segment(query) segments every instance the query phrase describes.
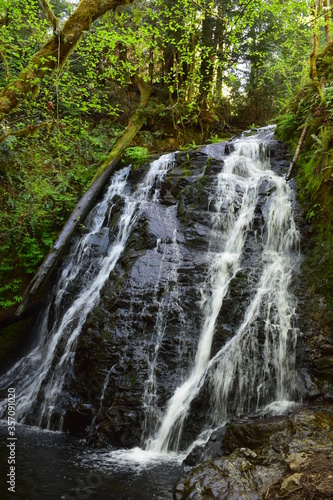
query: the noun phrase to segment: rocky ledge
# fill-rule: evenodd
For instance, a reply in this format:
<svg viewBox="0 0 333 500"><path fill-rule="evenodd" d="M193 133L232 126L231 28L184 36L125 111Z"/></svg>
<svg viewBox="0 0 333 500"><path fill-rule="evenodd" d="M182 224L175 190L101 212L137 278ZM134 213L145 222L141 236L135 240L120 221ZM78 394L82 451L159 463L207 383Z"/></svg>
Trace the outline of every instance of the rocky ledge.
<svg viewBox="0 0 333 500"><path fill-rule="evenodd" d="M265 418L248 418L244 420L235 420L216 433L202 450L193 450L184 462L192 465L201 461L206 457L206 460L190 469L174 489L174 500L224 499L233 500L277 499L288 498L288 500L333 498L333 405L298 407L290 415Z"/></svg>

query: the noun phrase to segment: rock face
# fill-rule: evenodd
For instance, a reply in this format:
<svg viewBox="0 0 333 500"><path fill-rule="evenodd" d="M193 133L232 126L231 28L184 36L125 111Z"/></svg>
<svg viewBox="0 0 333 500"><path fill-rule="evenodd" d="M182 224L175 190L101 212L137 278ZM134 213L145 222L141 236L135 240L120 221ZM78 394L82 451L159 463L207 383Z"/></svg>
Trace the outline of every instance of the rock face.
<svg viewBox="0 0 333 500"><path fill-rule="evenodd" d="M306 386L307 384L306 392L309 398L333 402L333 330L332 313L327 303L326 299L318 288L313 286L313 277L316 273L316 269L312 269L310 274L304 271L301 280L301 290L299 308L299 323L300 329L303 333L303 343L305 351L305 357L307 360L307 372L305 376ZM304 241L306 238L307 232L304 231ZM306 244L311 244L308 240Z"/></svg>
<svg viewBox="0 0 333 500"><path fill-rule="evenodd" d="M174 496L175 500L192 499L238 499L270 499L289 498L293 499L318 498L333 498L333 407L298 408L290 416L261 419L249 419L228 423L223 437L215 440L215 454L221 455L213 459L204 461L191 469L175 487ZM196 457L199 462L204 457L211 445L208 443L201 457Z"/></svg>

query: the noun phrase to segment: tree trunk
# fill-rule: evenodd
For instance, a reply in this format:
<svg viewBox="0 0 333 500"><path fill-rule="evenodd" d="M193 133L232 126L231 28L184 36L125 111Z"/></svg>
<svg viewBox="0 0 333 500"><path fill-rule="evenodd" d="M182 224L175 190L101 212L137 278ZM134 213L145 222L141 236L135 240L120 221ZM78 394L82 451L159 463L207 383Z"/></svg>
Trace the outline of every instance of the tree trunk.
<svg viewBox="0 0 333 500"><path fill-rule="evenodd" d="M318 13L317 0L312 0L312 6L311 13L313 18L312 25L312 31L313 47L310 56L310 77L312 81L313 85L316 90L320 89L318 80L317 71L316 60L318 52L319 44L318 24L317 17Z"/></svg>
<svg viewBox="0 0 333 500"><path fill-rule="evenodd" d="M290 165L289 168L288 172L285 178L287 182L290 178L291 174L294 167L297 162L301 149L303 143L305 138L306 133L308 129L308 125L306 124L305 124L300 138L295 152L294 156Z"/></svg>
<svg viewBox="0 0 333 500"><path fill-rule="evenodd" d="M81 0L78 6L68 19L59 33L55 33L52 37L31 59L27 67L21 73L18 78L2 89L0 93L0 121L9 113L15 109L30 93L34 93L38 87L39 83L45 76L50 76L56 69L60 70L79 42L83 33L91 28L93 22L108 11L114 9L120 5L132 4L135 0Z"/></svg>
<svg viewBox="0 0 333 500"><path fill-rule="evenodd" d="M107 158L97 172L90 187L81 199L75 208L50 251L26 289L21 303L16 312L16 317L21 315L29 299L38 292L47 279L54 268L59 258L77 227L83 220L111 174L112 174L124 151L131 143L134 137L144 124L146 119L145 115L142 111L148 102L151 92L151 87L146 85L140 81L134 79L134 83L138 85L140 90L141 96L140 104L135 113L130 120L128 125L123 135L118 140Z"/></svg>
<svg viewBox="0 0 333 500"><path fill-rule="evenodd" d="M215 37L214 41L216 50L216 54L218 61L216 73L216 82L214 96L214 100L221 101L222 96L223 74L223 68L225 65L225 55L224 51L225 37L226 28L225 13L222 6L219 2L218 7L218 16L216 20Z"/></svg>
<svg viewBox="0 0 333 500"><path fill-rule="evenodd" d="M211 16L205 15L202 22L202 31L201 42L202 40L201 54L200 77L201 77L199 93L200 93L200 105L202 109L207 109L207 98L212 86L213 76L213 60L214 36L215 20Z"/></svg>
<svg viewBox="0 0 333 500"><path fill-rule="evenodd" d="M329 0L324 0L323 5L325 12L325 26L326 40L327 44L331 43L332 42L331 25L331 13L330 4Z"/></svg>

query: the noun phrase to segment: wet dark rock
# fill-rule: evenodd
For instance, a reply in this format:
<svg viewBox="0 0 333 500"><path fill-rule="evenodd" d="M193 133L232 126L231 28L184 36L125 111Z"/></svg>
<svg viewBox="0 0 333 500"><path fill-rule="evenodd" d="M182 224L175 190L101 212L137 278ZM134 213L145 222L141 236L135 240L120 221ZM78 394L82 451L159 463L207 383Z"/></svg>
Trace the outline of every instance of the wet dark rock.
<svg viewBox="0 0 333 500"><path fill-rule="evenodd" d="M216 499L249 499L278 498L298 490L306 494L310 484L317 498L333 498L333 482L330 474L333 455L333 406L325 407L314 407L296 409L291 416L251 420L228 423L223 432L216 433L202 450L201 457L198 450L192 452L184 464L203 462L189 470L182 480L174 486L174 500L193 499L197 500L209 498ZM327 481L313 485L313 471L318 460L322 462L321 477ZM324 485L327 496L320 496ZM207 460L208 453L212 452L211 459ZM221 451L217 457L218 447ZM308 498L304 496L291 498Z"/></svg>
<svg viewBox="0 0 333 500"><path fill-rule="evenodd" d="M202 446L198 446L194 447L184 460L183 464L192 467L201 463L205 461L210 460L214 458L221 457L222 453L222 444L228 428L229 427L225 426L215 431L214 431L209 440L206 444Z"/></svg>
<svg viewBox="0 0 333 500"><path fill-rule="evenodd" d="M93 419L93 408L89 405L83 405L79 403L76 405L67 409L64 420L63 426L65 430L76 436L81 437L86 436L87 431Z"/></svg>
<svg viewBox="0 0 333 500"><path fill-rule="evenodd" d="M269 196L272 192L276 190L275 184L274 183L271 179L267 178L268 179L264 179L260 184L258 190L259 195Z"/></svg>
<svg viewBox="0 0 333 500"><path fill-rule="evenodd" d="M192 477L188 476L174 487L174 500L193 499L219 499L238 500L242 499L251 500L259 500L261 492L265 491L266 487L278 477L279 471L275 475L273 470L268 471L262 466L260 472L255 475L256 469L248 459L248 455L251 455L249 450L244 449L236 451L227 458L219 458L209 463L200 465L195 468Z"/></svg>
<svg viewBox="0 0 333 500"><path fill-rule="evenodd" d="M207 157L205 149L176 154L174 167L169 172L161 188L161 203L146 209L138 227L134 229L128 248L102 291L100 304L91 313L79 339L74 373L76 381L75 389L71 389L81 401L91 404L94 409L94 429L90 434L90 441L100 444L110 443L122 446L132 446L140 444L143 420L142 399L147 376L148 361L154 351L157 334L155 320L162 303L166 306L164 314L168 315L167 325L159 350L159 367L156 374L157 380L156 398L160 407L166 403L188 368L196 348L201 322L198 306L201 296L196 284L203 281L207 270L207 252L211 226L211 214L215 210L210 201L215 185L215 176L223 166L221 159ZM255 276L251 277L251 268L260 256L262 244L256 237L262 223L261 210L258 206L258 215L248 235L242 265L243 269L234 280L221 310L213 346L213 354L234 334L248 302L250 290ZM204 387L201 395L192 402L191 414L196 416L185 420L182 447L188 445L206 420L209 409L209 396ZM264 204L274 188L268 177L259 188ZM179 326L182 322L188 326L182 341L182 351L188 355L180 361L178 342ZM106 377L108 377L104 398L109 403L100 407L99 403ZM232 144L221 143L220 148L230 153L233 148ZM133 183L140 179L139 172L130 175ZM169 279L176 270L177 280Z"/></svg>

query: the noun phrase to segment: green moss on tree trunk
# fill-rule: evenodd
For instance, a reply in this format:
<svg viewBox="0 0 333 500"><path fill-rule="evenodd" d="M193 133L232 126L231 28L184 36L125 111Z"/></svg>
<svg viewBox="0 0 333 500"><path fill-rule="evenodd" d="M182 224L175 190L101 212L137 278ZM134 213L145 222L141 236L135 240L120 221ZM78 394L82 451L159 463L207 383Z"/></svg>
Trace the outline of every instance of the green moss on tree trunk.
<svg viewBox="0 0 333 500"><path fill-rule="evenodd" d="M126 5L134 2L134 0L81 0L77 8L68 19L59 33L54 33L52 37L31 59L27 67L20 73L19 77L4 88L0 93L0 120L16 108L27 95L38 93L39 82L46 76L50 76L55 70L60 70L76 47L80 40L83 33L91 28L93 22L108 11L114 9L120 5Z"/></svg>

